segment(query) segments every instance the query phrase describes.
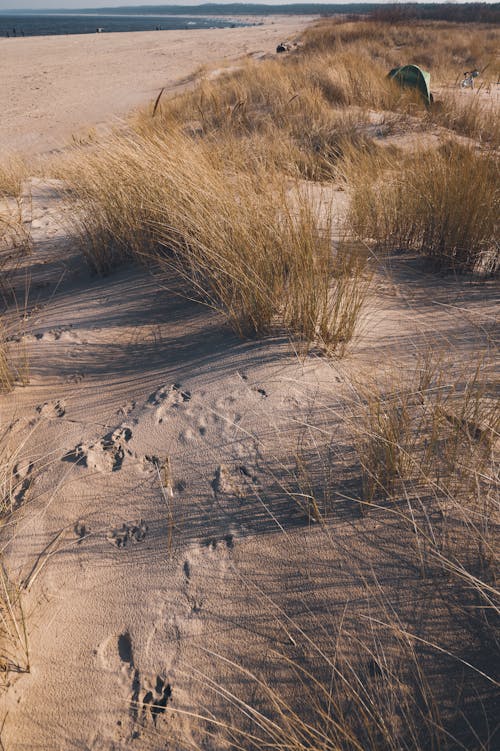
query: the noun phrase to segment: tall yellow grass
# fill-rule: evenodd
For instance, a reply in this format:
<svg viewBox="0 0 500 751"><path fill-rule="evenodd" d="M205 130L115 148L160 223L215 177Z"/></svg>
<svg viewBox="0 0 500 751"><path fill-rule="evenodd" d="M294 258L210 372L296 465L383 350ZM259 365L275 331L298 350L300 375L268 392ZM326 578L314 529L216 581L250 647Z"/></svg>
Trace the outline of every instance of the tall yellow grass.
<svg viewBox="0 0 500 751"><path fill-rule="evenodd" d="M497 271L500 261L500 253L498 243L498 218L500 214L500 194L498 182L498 159L495 153L484 153L452 142L437 150L423 151L408 157L393 159L378 155L354 155L346 169L347 179L352 188L351 220L354 231L364 239L374 242L378 248L390 250L409 250L425 255L443 267L489 273Z"/></svg>
<svg viewBox="0 0 500 751"><path fill-rule="evenodd" d="M203 143L194 143L186 136L171 133L169 137L120 138L67 167L67 176L77 207L74 215L86 257L98 273L108 271L114 264L133 257L161 268L174 268L200 300L221 311L240 335L264 334L274 324L307 341L317 341L331 351L345 347L354 334L367 287L364 265L355 257L333 252L329 211L320 213L313 199L295 183L287 184L276 171L264 170L257 163L245 174L241 163L214 163L214 152Z"/></svg>

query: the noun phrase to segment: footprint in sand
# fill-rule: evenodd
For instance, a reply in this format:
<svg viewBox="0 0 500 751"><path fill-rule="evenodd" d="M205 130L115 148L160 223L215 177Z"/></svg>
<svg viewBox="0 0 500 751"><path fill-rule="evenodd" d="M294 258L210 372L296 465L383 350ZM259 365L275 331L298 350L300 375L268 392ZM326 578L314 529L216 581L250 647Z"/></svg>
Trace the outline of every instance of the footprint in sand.
<svg viewBox="0 0 500 751"><path fill-rule="evenodd" d="M64 400L58 400L51 402L46 402L42 405L38 405L36 409L42 417L49 418L60 418L64 416L66 412L66 406Z"/></svg>
<svg viewBox="0 0 500 751"><path fill-rule="evenodd" d="M122 426L107 434L95 443L82 443L77 445L74 450L65 455L64 460L68 461L72 461L92 470L100 472L113 472L121 469L125 456L125 445L132 437L132 431L130 427L126 426Z"/></svg>
<svg viewBox="0 0 500 751"><path fill-rule="evenodd" d="M98 661L105 670L115 672L120 671L123 667L128 668L133 668L133 646L131 636L127 630L118 635L114 634L108 637L102 642L97 651Z"/></svg>
<svg viewBox="0 0 500 751"><path fill-rule="evenodd" d="M10 490L11 500L13 508L17 508L23 503L30 488L33 482L32 474L34 469L34 462L17 462L13 468L12 475L12 485Z"/></svg>
<svg viewBox="0 0 500 751"><path fill-rule="evenodd" d="M119 681L120 693L124 694L129 700L129 715L134 728L137 719L140 691L140 674L134 663L133 641L129 632L125 631L117 636L112 634L100 645L97 651L98 660L104 669L117 674Z"/></svg>
<svg viewBox="0 0 500 751"><path fill-rule="evenodd" d="M243 497L251 486L257 482L257 477L247 465L243 464L230 467L224 464L220 464L216 469L211 484L213 492L216 497L224 496Z"/></svg>

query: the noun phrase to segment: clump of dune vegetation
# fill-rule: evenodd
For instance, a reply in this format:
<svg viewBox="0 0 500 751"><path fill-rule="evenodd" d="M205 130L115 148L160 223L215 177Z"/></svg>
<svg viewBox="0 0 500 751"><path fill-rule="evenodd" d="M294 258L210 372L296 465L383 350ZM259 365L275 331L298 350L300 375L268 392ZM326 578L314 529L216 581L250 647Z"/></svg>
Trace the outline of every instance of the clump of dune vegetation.
<svg viewBox="0 0 500 751"><path fill-rule="evenodd" d="M20 373L9 350L9 336L12 332L10 324L5 320L4 313L5 309L12 297L9 279L18 266L21 259L30 251L31 245L30 234L23 222L22 207L20 200L14 199L4 206L0 206L0 391L11 391Z"/></svg>
<svg viewBox="0 0 500 751"><path fill-rule="evenodd" d="M498 218L500 214L500 192L498 186L498 159L495 153L483 152L451 142L436 150L413 154L405 158L391 159L384 156L355 155L348 169L352 192L351 219L353 230L366 241L372 241L378 249L414 251L430 258L441 266L461 270L495 272L500 262L500 253L498 243Z"/></svg>
<svg viewBox="0 0 500 751"><path fill-rule="evenodd" d="M116 139L87 157L83 165L79 159L66 169L69 179L73 181L72 196L79 204L76 214L83 251L96 271L102 272L130 257L162 270L174 269L200 301L221 311L240 335L265 334L276 322L301 340L320 343L327 350L341 349L354 336L357 320L368 291L369 275L365 270L366 255L345 252L341 242L333 248L330 212L319 212L317 202L298 184L284 182L276 170L265 170L257 164L245 174L241 161L222 167L204 143L196 143L180 133L170 133L168 137L153 136Z"/></svg>
<svg viewBox="0 0 500 751"><path fill-rule="evenodd" d="M20 196L23 182L29 174L29 169L27 161L19 155L13 155L0 163L0 198L5 197L17 198Z"/></svg>

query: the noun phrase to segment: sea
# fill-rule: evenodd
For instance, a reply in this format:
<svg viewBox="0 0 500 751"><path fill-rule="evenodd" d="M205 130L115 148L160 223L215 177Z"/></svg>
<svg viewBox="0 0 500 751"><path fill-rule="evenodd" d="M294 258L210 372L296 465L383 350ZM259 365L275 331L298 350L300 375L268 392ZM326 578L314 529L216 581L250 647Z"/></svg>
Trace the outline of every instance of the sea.
<svg viewBox="0 0 500 751"><path fill-rule="evenodd" d="M90 34L101 30L105 33L161 30L222 28L247 26L256 24L232 19L200 16L134 15L74 14L55 13L51 14L4 14L0 13L0 37L16 38L25 36Z"/></svg>

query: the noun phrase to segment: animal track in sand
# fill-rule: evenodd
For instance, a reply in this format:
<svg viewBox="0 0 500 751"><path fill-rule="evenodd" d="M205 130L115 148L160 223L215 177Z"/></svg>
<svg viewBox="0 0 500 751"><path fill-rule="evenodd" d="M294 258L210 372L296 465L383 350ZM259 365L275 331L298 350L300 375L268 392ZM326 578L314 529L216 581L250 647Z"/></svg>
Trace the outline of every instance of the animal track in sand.
<svg viewBox="0 0 500 751"><path fill-rule="evenodd" d="M192 429L189 427L179 433L179 440L182 444L186 444L190 443L194 441L196 437L196 435Z"/></svg>
<svg viewBox="0 0 500 751"><path fill-rule="evenodd" d="M164 420L170 407L176 407L191 400L191 391L183 390L181 384L176 384L163 386L149 396L145 405L151 407L156 407L155 415L157 424L161 424Z"/></svg>
<svg viewBox="0 0 500 751"><path fill-rule="evenodd" d="M142 721L144 725L148 718L148 713L151 717L156 727L157 720L160 714L163 714L166 710L167 705L172 696L172 686L161 676L157 675L153 690L148 690L144 695L141 702L142 708Z"/></svg>
<svg viewBox="0 0 500 751"><path fill-rule="evenodd" d="M68 343L87 343L86 341L81 339L80 335L70 327L59 327L42 332L38 332L34 334L25 334L22 338L27 341L36 341L51 342L60 341ZM20 337L16 340L19 341Z"/></svg>
<svg viewBox="0 0 500 751"><path fill-rule="evenodd" d="M130 717L135 728L139 722L144 726L150 717L155 727L159 716L165 712L168 702L172 696L172 687L161 674L157 674L150 688L142 685L140 673L134 662L133 642L129 633L126 631L119 635L117 642L117 649L120 660L129 670L129 676L131 676L130 711ZM139 730L133 729L131 738L139 737Z"/></svg>
<svg viewBox="0 0 500 751"><path fill-rule="evenodd" d="M64 416L66 412L66 406L64 400L58 400L51 402L46 402L42 405L38 405L36 409L42 417L49 418L60 418Z"/></svg>
<svg viewBox="0 0 500 751"><path fill-rule="evenodd" d="M132 401L124 405L117 410L117 414L119 415L128 416L134 409L136 405L136 402L132 400Z"/></svg>
<svg viewBox="0 0 500 751"><path fill-rule="evenodd" d="M139 521L133 524L129 525L125 523L119 528L116 528L107 535L107 540L119 548L124 548L130 542L133 544L141 542L145 539L148 529L146 522L142 518Z"/></svg>
<svg viewBox="0 0 500 751"><path fill-rule="evenodd" d="M265 389L256 387L252 387L252 390L258 394L263 398L267 398L268 396L268 394Z"/></svg>
<svg viewBox="0 0 500 751"><path fill-rule="evenodd" d="M210 538L204 541L204 546L213 552L218 550L222 548L223 549L231 550L234 548L235 536L234 534L229 533L218 539L214 538Z"/></svg>

